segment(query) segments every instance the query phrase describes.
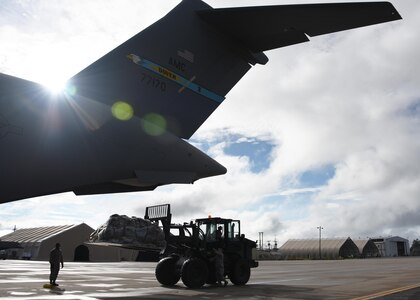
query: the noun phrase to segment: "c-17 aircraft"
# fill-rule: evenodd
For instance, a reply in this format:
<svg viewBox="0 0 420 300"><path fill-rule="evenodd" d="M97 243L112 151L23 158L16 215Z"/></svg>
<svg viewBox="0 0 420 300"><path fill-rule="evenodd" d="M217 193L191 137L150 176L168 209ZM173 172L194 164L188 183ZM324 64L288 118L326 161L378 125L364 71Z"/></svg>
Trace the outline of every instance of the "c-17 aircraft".
<svg viewBox="0 0 420 300"><path fill-rule="evenodd" d="M66 91L53 95L39 84L0 73L0 203L38 196L71 191L78 195L127 192L152 190L161 185L176 183L191 183L202 178L226 173L226 168L191 145L187 141L216 108L224 101L226 95L255 64L266 64L268 59L264 51L309 41L309 37L401 19L400 15L390 2L310 4L225 8L214 9L200 0L184 0L164 17L76 74L68 81Z"/></svg>

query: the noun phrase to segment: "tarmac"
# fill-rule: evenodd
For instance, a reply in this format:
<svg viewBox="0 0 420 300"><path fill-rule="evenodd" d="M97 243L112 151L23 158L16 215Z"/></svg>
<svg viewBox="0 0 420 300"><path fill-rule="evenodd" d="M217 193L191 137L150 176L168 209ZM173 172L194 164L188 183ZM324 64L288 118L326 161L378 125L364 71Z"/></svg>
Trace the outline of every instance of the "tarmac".
<svg viewBox="0 0 420 300"><path fill-rule="evenodd" d="M180 280L176 286L170 288L161 286L155 279L154 271L156 263L141 262L93 263L65 262L58 277L59 289L42 288L49 280L49 262L14 260L0 260L0 299L187 299L344 299L364 300L373 299L420 299L420 257L403 257L399 258L333 260L318 261L314 260L296 261L260 261L260 266L252 270L251 279L246 286L235 286L230 284L226 287L207 285L199 289L187 289Z"/></svg>

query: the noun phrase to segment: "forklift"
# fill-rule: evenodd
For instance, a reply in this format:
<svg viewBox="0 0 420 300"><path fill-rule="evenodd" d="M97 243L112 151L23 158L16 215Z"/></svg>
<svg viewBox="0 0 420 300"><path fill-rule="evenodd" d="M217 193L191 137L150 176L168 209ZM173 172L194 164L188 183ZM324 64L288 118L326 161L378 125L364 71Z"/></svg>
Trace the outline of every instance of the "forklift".
<svg viewBox="0 0 420 300"><path fill-rule="evenodd" d="M188 288L199 288L206 284L216 284L216 273L214 260L216 248L222 248L224 255L224 266L225 274L234 285L245 285L249 280L252 268L258 267L258 262L254 259L256 255L256 243L246 238L241 232L239 220L212 217L197 219L188 223L178 224L171 224L170 204L146 207L145 219L158 224L162 229L165 235L166 247L161 253L161 258L156 267L155 273L157 281L165 286L174 286L180 279ZM216 232L219 227L222 227L222 237L217 237Z"/></svg>

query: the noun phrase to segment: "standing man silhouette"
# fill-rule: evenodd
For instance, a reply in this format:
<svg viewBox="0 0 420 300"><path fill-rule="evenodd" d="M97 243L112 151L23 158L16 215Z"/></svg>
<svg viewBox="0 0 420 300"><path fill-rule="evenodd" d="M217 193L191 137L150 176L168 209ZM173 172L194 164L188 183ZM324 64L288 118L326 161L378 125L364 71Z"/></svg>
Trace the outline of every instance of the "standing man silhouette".
<svg viewBox="0 0 420 300"><path fill-rule="evenodd" d="M58 243L57 242L55 248L51 250L49 259L50 265L50 284L55 286L59 286L56 282L57 277L60 269L60 262L61 264L61 268L65 267L64 266L62 253L60 249L60 244Z"/></svg>
<svg viewBox="0 0 420 300"><path fill-rule="evenodd" d="M224 269L224 256L223 249L224 245L223 228L222 226L219 226L216 232L216 236L217 244L214 250L215 255L216 253L215 260L215 265L216 275L217 285L220 286L226 286L228 283L226 279L225 280Z"/></svg>

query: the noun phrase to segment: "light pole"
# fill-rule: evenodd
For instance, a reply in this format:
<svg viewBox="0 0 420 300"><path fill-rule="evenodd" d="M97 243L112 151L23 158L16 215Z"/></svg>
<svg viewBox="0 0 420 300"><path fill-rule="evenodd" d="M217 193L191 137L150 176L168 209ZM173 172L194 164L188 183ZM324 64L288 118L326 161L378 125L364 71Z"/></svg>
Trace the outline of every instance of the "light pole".
<svg viewBox="0 0 420 300"><path fill-rule="evenodd" d="M260 250L263 250L263 232L259 232L259 246Z"/></svg>
<svg viewBox="0 0 420 300"><path fill-rule="evenodd" d="M322 259L321 252L321 231L323 228L322 226L318 226L317 228L319 231L319 257L320 261Z"/></svg>

